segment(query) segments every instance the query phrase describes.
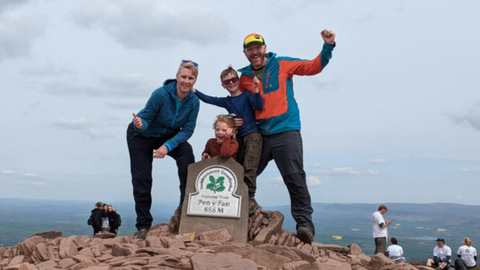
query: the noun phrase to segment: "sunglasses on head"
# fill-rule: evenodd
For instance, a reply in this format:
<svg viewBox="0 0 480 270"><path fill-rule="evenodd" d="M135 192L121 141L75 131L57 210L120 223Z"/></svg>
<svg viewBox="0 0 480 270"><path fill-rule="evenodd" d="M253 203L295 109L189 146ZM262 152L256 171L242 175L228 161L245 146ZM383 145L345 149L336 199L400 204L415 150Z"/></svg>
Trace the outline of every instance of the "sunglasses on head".
<svg viewBox="0 0 480 270"><path fill-rule="evenodd" d="M223 84L227 85L231 83L236 83L238 81L238 77L236 77L222 81Z"/></svg>
<svg viewBox="0 0 480 270"><path fill-rule="evenodd" d="M216 116L218 117L216 118L225 117L228 119L233 119L234 117L230 115L223 114L220 114Z"/></svg>
<svg viewBox="0 0 480 270"><path fill-rule="evenodd" d="M182 60L182 63L185 64L191 63L196 67L198 67L198 64L197 63L190 60Z"/></svg>

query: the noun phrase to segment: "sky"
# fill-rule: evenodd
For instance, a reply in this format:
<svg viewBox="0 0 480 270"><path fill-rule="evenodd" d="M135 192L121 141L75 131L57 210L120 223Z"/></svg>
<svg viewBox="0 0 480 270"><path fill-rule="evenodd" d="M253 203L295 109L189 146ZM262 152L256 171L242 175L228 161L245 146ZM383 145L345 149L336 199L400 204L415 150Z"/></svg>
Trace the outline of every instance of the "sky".
<svg viewBox="0 0 480 270"><path fill-rule="evenodd" d="M332 0L266 1L120 0L113 1L1 0L0 5L0 109L3 129L0 133L0 197L71 200L106 201L133 201L129 162L125 133L133 115L143 108L151 93L167 79L173 78L182 59L191 59L199 64L199 75L195 88L214 96L227 96L227 91L221 87L219 75L229 64L238 70L248 64L242 48L243 37L253 32L264 35L268 50L284 56L313 60L321 50L323 43L320 33L324 28L336 32L336 46L331 61L321 74L294 78L295 95L301 111L305 171L313 203L433 203L437 202L479 204L480 176L480 95L478 89L480 74L480 24L477 0L378 1ZM152 195L155 202L178 202L178 181L174 159L154 160ZM273 160L258 178L257 202L261 205L289 205L289 196ZM212 126L215 115L225 113L224 109L201 103L196 129L190 140L197 162L208 139L214 137Z"/></svg>

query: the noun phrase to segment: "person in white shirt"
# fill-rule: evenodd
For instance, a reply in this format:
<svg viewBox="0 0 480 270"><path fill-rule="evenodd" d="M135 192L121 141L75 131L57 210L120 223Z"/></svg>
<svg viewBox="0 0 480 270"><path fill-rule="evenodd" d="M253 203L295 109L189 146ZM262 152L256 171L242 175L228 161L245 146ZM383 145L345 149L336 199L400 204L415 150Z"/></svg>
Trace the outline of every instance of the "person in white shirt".
<svg viewBox="0 0 480 270"><path fill-rule="evenodd" d="M385 255L390 259L398 263L401 262L406 262L406 260L403 256L403 249L401 246L397 245L397 239L393 237L391 239L391 245L388 247Z"/></svg>
<svg viewBox="0 0 480 270"><path fill-rule="evenodd" d="M372 216L372 224L373 234L375 245L375 250L374 254L381 253L385 253L387 240L387 226L391 224L393 222L391 221L385 221L383 217L383 216L388 210L387 206L383 204L379 206L378 211L375 211Z"/></svg>
<svg viewBox="0 0 480 270"><path fill-rule="evenodd" d="M466 237L465 239L464 237L464 245L459 247L458 251L457 252L458 258L462 259L465 264L468 268L474 268L476 267L477 253L476 249L472 246L472 242L470 238Z"/></svg>
<svg viewBox="0 0 480 270"><path fill-rule="evenodd" d="M445 244L445 240L441 238L439 238L435 241L437 242L437 246L435 246L433 253L433 259L428 259L426 264L427 266L438 267L441 265L445 265L447 268L450 264L451 258L451 249Z"/></svg>

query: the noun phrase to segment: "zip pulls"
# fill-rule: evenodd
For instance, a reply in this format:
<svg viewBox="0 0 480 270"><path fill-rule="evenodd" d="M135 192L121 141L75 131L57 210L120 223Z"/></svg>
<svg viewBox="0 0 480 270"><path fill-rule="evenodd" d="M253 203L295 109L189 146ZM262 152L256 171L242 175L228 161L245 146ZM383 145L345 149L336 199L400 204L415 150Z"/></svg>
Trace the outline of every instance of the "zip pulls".
<svg viewBox="0 0 480 270"><path fill-rule="evenodd" d="M267 71L266 83L264 88L267 89L268 87L268 83L270 72L270 70Z"/></svg>
<svg viewBox="0 0 480 270"><path fill-rule="evenodd" d="M179 101L177 96L175 96L176 105L175 108L174 116L170 125L170 127L166 127L164 128L162 133L160 134L166 134L168 128L169 128L173 127L176 121L176 119L178 115L179 111L185 100Z"/></svg>
<svg viewBox="0 0 480 270"><path fill-rule="evenodd" d="M174 125L179 111L182 105L185 100L185 99L181 101L179 101L178 97L175 97L176 101L176 107L174 117L171 124L172 128L173 126Z"/></svg>

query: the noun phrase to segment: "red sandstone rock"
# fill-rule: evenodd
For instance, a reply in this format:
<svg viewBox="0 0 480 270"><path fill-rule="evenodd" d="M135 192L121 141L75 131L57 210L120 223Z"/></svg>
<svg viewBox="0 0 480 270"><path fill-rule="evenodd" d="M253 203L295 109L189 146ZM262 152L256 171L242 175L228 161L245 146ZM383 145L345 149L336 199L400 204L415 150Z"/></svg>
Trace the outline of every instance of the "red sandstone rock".
<svg viewBox="0 0 480 270"><path fill-rule="evenodd" d="M190 258L194 270L212 270L216 269L247 270L258 270L257 265L253 261L245 259L236 259L223 256L220 254L216 255L210 254L196 254Z"/></svg>
<svg viewBox="0 0 480 270"><path fill-rule="evenodd" d="M312 269L310 263L309 263L305 261L297 261L295 262L287 263L283 265L283 270L310 270Z"/></svg>
<svg viewBox="0 0 480 270"><path fill-rule="evenodd" d="M385 254L379 253L373 256L370 261L367 265L366 268L370 270L378 270L383 267L387 265L392 265L396 263L389 259L384 255Z"/></svg>
<svg viewBox="0 0 480 270"><path fill-rule="evenodd" d="M281 229L284 216L279 212L257 210L249 219L249 233L253 238L251 244L228 242L232 238L226 229L202 233L196 240L186 239L170 233L168 224L157 224L151 228L145 241L128 236L109 238L93 238L86 236L71 236L67 238L58 237L58 234L37 234L14 247L0 248L0 270L39 270L62 269L77 270L81 269L98 270L141 270L174 269L290 269L298 270L307 269L334 270L425 270L422 266L415 267L409 264L395 264L383 255L378 254L371 258L363 253L359 246L353 243L348 247L329 245L314 242L310 245L302 243L293 233Z"/></svg>
<svg viewBox="0 0 480 270"><path fill-rule="evenodd" d="M363 253L362 250L357 244L354 243L350 245L350 250L349 254L354 255L359 255Z"/></svg>
<svg viewBox="0 0 480 270"><path fill-rule="evenodd" d="M198 239L201 240L205 241L224 242L228 242L232 240L232 236L231 235L226 228L224 228L220 230L209 231L201 233L198 234Z"/></svg>

